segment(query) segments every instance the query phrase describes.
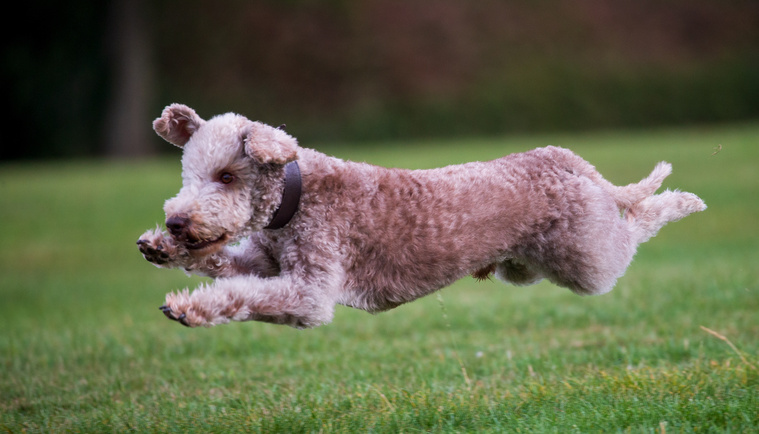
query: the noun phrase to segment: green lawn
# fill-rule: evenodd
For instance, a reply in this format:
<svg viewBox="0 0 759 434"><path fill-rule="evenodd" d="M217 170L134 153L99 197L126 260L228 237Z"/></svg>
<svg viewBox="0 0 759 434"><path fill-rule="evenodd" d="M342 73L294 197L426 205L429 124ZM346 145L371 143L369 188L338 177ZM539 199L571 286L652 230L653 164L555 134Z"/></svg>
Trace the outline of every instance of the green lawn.
<svg viewBox="0 0 759 434"><path fill-rule="evenodd" d="M621 185L644 178L659 159L673 162L674 172L664 185L697 193L710 209L664 228L658 236L640 248L638 256L612 293L597 297L580 297L549 284L520 288L465 279L437 294L377 316L340 307L332 324L306 331L259 323L237 323L209 329L187 329L166 319L157 308L168 291L197 284L202 279L186 277L181 271L156 269L143 260L134 243L141 232L163 219L161 207L180 188L179 159L130 163L95 161L0 165L0 427L7 431L270 432L407 432L411 431L596 432L755 431L759 419L759 124L735 126L432 142L320 147L332 155L385 165L417 168L486 159L547 144L570 147L591 162L610 180ZM701 327L720 333L724 341Z"/></svg>

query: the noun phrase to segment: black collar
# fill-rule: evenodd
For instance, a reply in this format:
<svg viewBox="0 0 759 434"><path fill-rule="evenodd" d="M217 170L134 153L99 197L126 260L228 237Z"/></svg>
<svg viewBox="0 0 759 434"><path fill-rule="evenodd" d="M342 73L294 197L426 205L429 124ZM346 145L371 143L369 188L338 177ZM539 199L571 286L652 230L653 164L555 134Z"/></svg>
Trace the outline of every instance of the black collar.
<svg viewBox="0 0 759 434"><path fill-rule="evenodd" d="M287 225L298 210L300 198L302 190L302 184L301 173L297 161L293 161L285 165L285 184L282 196L282 200L278 208L274 213L272 220L264 229L279 229Z"/></svg>

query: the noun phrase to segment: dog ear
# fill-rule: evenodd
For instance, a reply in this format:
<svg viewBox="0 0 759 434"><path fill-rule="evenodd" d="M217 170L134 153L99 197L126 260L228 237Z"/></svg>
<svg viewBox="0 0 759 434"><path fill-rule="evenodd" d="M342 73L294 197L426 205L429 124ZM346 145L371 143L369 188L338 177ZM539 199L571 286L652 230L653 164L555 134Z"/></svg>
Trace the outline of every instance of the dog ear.
<svg viewBox="0 0 759 434"><path fill-rule="evenodd" d="M245 151L247 155L263 164L279 164L283 165L297 159L298 146L296 139L289 135L283 130L279 128L275 128L259 122L254 122L245 140Z"/></svg>
<svg viewBox="0 0 759 434"><path fill-rule="evenodd" d="M158 135L167 141L179 147L183 147L189 140L193 133L199 129L206 121L199 117L193 109L181 104L173 104L166 107L161 116L153 122L153 127Z"/></svg>

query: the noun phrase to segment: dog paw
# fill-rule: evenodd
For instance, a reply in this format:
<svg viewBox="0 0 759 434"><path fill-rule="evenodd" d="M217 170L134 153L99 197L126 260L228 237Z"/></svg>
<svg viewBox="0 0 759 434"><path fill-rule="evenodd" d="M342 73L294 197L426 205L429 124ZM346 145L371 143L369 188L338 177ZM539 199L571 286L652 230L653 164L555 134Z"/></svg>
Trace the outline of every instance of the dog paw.
<svg viewBox="0 0 759 434"><path fill-rule="evenodd" d="M164 305L159 308L167 318L178 322L187 327L209 326L211 325L206 317L207 310L200 306L196 305L189 292L186 288L185 290L167 294Z"/></svg>
<svg viewBox="0 0 759 434"><path fill-rule="evenodd" d="M146 231L137 242L138 248L146 260L158 266L165 266L171 262L175 262L178 258L178 253L177 248L172 239L159 230L155 229Z"/></svg>

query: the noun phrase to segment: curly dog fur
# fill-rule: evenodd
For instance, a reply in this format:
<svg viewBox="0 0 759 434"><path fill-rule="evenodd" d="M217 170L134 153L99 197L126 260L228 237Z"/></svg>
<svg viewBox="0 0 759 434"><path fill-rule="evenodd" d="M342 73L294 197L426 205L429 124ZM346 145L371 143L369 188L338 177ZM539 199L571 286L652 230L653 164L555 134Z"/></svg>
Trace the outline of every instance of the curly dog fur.
<svg viewBox="0 0 759 434"><path fill-rule="evenodd" d="M159 228L145 232L137 243L146 259L162 268L178 268L215 279L195 289L168 294L162 310L169 317L189 326L209 326L235 321L255 320L311 328L331 321L336 303L372 312L384 311L431 293L467 275L484 278L493 273L498 279L518 285L530 285L545 278L578 294L600 294L610 291L631 262L638 245L656 234L661 226L707 207L692 193L673 191L654 194L671 170L669 163L660 162L646 179L623 187L610 184L586 161L567 150L550 146L485 162L474 162L429 170L389 169L330 157L313 150L299 147L295 139L282 130L229 113L205 121L188 107L173 103L154 123L155 132L171 143L183 148L183 185L177 196L165 202L167 232ZM266 229L283 199L286 164L296 159L301 170L302 192L297 212L283 228Z"/></svg>

